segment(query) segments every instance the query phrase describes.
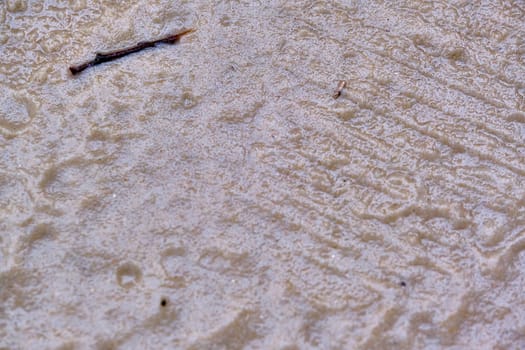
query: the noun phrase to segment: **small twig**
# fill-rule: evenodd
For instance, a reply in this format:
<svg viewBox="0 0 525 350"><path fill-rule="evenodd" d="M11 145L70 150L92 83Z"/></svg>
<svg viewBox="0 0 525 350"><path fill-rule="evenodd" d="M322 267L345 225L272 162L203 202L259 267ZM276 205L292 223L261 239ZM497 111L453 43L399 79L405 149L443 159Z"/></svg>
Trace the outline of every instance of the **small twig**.
<svg viewBox="0 0 525 350"><path fill-rule="evenodd" d="M333 98L336 99L341 96L342 92L346 85L346 81L339 81L339 83L336 91L333 95Z"/></svg>
<svg viewBox="0 0 525 350"><path fill-rule="evenodd" d="M108 52L102 53L96 53L96 57L92 60L78 65L74 65L69 67L70 72L74 75L78 74L84 70L92 66L118 59L130 54L140 51L146 48L153 47L160 43L171 44L176 44L182 36L190 33L196 31L193 29L188 29L179 33L172 35L156 40L150 41L140 42L133 46L126 48Z"/></svg>

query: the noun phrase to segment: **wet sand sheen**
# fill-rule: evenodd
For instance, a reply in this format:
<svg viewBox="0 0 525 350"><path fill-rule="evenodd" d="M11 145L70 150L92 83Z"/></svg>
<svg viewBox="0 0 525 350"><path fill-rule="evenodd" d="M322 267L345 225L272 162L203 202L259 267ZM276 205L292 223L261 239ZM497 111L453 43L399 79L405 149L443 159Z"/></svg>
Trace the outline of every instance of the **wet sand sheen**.
<svg viewBox="0 0 525 350"><path fill-rule="evenodd" d="M525 346L525 309L522 295L525 240L525 84L525 7L521 1L444 2L322 1L215 2L143 1L121 4L98 1L55 2L10 0L0 3L0 90L0 349L129 349L162 348L201 349L300 349L521 348ZM150 49L92 68L72 78L68 66L89 59L94 52L126 47L186 29L197 28L174 46Z"/></svg>

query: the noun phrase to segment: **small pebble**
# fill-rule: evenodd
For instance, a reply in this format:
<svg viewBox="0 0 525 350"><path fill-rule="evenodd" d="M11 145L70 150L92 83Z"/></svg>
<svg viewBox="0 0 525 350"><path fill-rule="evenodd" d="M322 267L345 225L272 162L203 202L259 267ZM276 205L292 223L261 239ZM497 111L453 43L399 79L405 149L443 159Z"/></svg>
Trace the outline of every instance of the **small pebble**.
<svg viewBox="0 0 525 350"><path fill-rule="evenodd" d="M336 99L341 96L341 94L343 90L346 85L346 82L344 81L339 81L338 86L336 91L333 95L332 97L335 99Z"/></svg>

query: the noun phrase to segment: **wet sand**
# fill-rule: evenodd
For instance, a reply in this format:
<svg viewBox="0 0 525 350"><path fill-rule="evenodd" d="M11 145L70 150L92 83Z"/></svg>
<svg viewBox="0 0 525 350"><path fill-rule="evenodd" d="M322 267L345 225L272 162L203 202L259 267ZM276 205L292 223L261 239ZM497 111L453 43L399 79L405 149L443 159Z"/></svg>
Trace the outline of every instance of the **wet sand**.
<svg viewBox="0 0 525 350"><path fill-rule="evenodd" d="M521 1L264 1L37 1L7 0L0 3L0 349L516 349L525 348L525 254L525 3ZM129 46L189 28L197 29L175 45L164 45L88 69L73 78L67 67L93 58L96 52ZM337 99L332 98L340 80L347 83Z"/></svg>

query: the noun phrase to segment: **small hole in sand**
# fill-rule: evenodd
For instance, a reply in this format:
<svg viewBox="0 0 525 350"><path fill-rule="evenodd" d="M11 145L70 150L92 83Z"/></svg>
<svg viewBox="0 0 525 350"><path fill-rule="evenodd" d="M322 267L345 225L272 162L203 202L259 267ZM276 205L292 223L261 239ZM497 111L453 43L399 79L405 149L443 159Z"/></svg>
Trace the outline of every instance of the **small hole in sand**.
<svg viewBox="0 0 525 350"><path fill-rule="evenodd" d="M167 298L162 297L160 303L161 307L166 307L168 303L168 302Z"/></svg>
<svg viewBox="0 0 525 350"><path fill-rule="evenodd" d="M136 285L141 282L142 278L142 272L139 267L132 263L128 262L120 266L117 270L117 281L120 286L126 288L130 288Z"/></svg>

